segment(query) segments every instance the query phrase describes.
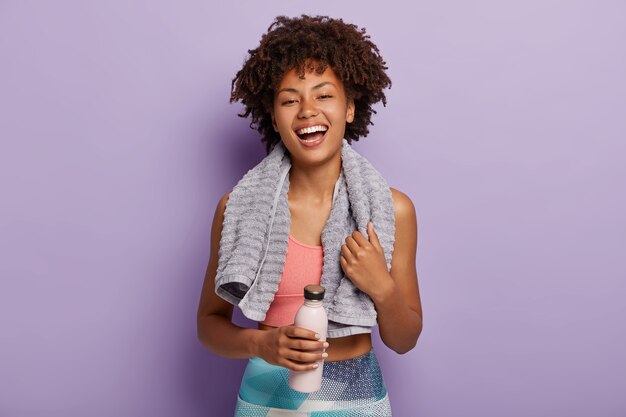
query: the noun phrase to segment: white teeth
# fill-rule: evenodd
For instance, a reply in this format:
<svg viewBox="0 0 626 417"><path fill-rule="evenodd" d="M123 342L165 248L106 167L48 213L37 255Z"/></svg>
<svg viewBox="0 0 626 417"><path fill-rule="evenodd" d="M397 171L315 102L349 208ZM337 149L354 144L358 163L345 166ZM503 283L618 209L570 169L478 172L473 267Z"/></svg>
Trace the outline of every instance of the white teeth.
<svg viewBox="0 0 626 417"><path fill-rule="evenodd" d="M295 132L299 135L304 134L308 134L320 131L324 132L327 130L327 126L317 125L300 129Z"/></svg>

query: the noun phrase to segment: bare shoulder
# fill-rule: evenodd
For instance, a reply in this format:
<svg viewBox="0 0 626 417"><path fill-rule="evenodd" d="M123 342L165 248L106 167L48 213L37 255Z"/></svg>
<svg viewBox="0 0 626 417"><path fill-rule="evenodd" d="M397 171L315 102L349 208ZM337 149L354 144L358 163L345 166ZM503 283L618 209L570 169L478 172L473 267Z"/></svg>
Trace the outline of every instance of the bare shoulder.
<svg viewBox="0 0 626 417"><path fill-rule="evenodd" d="M399 190L390 187L394 207L396 224L397 228L403 229L408 227L417 229L416 211L413 203L409 196Z"/></svg>
<svg viewBox="0 0 626 417"><path fill-rule="evenodd" d="M403 293L408 304L420 317L423 317L421 304L416 266L416 257L418 233L415 206L409 197L404 193L391 187L391 190L395 213L395 239L390 274Z"/></svg>
<svg viewBox="0 0 626 417"><path fill-rule="evenodd" d="M229 303L217 296L215 292L215 278L217 274L217 270L219 258L219 248L221 237L225 209L230 193L230 191L220 198L216 207L212 224L211 233L211 243L209 260L202 289L198 311L198 318L209 315L215 314L230 318L232 315L233 308Z"/></svg>
<svg viewBox="0 0 626 417"><path fill-rule="evenodd" d="M220 214L223 215L230 195L231 191L229 191L222 196L219 201L216 210L216 214Z"/></svg>

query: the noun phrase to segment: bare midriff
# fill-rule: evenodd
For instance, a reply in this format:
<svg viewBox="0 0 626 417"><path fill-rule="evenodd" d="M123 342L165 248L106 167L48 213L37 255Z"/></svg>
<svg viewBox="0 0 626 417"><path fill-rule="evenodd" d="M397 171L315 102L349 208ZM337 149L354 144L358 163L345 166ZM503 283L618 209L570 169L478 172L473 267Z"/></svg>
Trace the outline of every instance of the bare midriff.
<svg viewBox="0 0 626 417"><path fill-rule="evenodd" d="M363 355L369 352L372 348L371 335L370 333L364 333L344 337L327 339L329 346L326 350L329 356L324 361L330 362L349 359ZM267 330L275 328L275 327L270 326L259 323L259 330Z"/></svg>

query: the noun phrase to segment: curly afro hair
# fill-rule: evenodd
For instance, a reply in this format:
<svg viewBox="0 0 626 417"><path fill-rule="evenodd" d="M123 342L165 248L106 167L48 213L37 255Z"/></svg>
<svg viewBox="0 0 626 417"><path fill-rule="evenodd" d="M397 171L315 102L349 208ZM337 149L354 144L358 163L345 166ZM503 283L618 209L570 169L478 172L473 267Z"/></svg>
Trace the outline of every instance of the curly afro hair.
<svg viewBox="0 0 626 417"><path fill-rule="evenodd" d="M337 76L343 82L347 97L353 99L355 104L355 114L354 121L346 125L345 138L351 143L368 134L372 113L377 113L371 106L380 101L386 106L386 99L383 89L391 87L391 81L385 72L387 68L378 48L365 32L365 28L359 29L356 25L344 23L342 19L334 19L327 16L311 16L303 15L297 19L279 15L262 37L259 45L256 49L248 50L249 56L232 81L230 102L241 101L246 109L239 116L244 118L252 115L250 127L260 131L268 154L281 137L273 129L271 114L275 90L287 71L295 69L302 79L306 70L322 74L329 65Z"/></svg>

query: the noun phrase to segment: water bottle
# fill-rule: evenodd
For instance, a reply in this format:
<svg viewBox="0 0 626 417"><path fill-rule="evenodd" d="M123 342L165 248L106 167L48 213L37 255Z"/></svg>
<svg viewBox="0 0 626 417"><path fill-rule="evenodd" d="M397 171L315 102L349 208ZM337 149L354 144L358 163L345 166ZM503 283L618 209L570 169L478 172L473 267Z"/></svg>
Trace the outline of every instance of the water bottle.
<svg viewBox="0 0 626 417"><path fill-rule="evenodd" d="M320 335L320 341L326 341L328 322L326 312L323 306L323 301L325 289L318 285L307 285L304 289L304 303L298 310L295 317L294 326L311 330ZM291 388L297 391L308 393L319 390L321 386L324 360L322 359L318 361L318 367L312 370L304 371L290 371L289 380L289 384Z"/></svg>

